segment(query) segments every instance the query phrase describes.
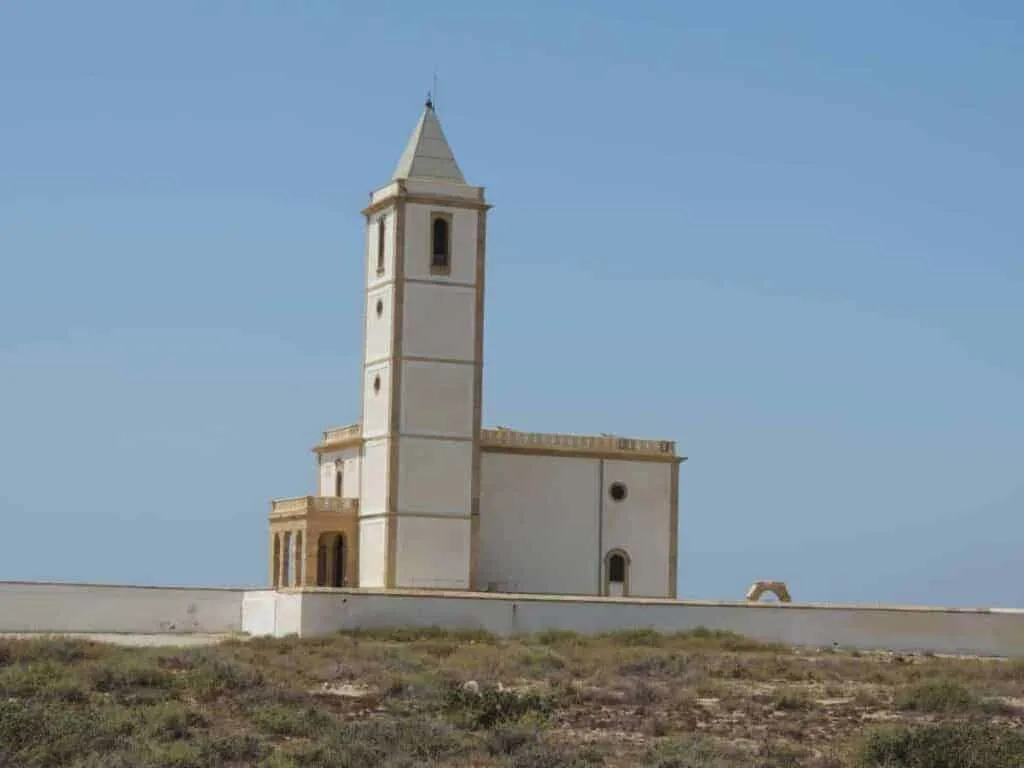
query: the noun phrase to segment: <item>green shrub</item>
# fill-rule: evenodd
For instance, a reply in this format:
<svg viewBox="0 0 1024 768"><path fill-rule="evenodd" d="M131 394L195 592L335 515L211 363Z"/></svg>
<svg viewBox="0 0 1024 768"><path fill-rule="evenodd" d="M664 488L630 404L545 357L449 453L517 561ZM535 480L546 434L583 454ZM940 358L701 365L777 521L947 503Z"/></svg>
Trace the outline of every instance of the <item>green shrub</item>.
<svg viewBox="0 0 1024 768"><path fill-rule="evenodd" d="M61 636L43 636L36 638L0 638L0 667L10 664L22 664L32 662L51 662L59 664L71 664L87 658L97 658L110 650L102 644Z"/></svg>
<svg viewBox="0 0 1024 768"><path fill-rule="evenodd" d="M939 679L922 681L902 688L896 692L894 703L898 710L934 713L957 713L968 712L980 707L980 700L971 690L952 680Z"/></svg>
<svg viewBox="0 0 1024 768"><path fill-rule="evenodd" d="M1024 763L1024 735L1011 729L980 722L962 722L925 725L899 725L878 729L865 736L857 747L854 756L854 764L859 768L1020 768Z"/></svg>
<svg viewBox="0 0 1024 768"><path fill-rule="evenodd" d="M755 640L728 630L711 630L704 627L698 627L693 630L676 635L677 639L684 640L689 644L735 652L743 652L766 651L791 653L792 649L784 645Z"/></svg>
<svg viewBox="0 0 1024 768"><path fill-rule="evenodd" d="M787 711L804 711L810 709L813 705L813 703L804 691L794 690L775 690L771 696L770 703L775 709Z"/></svg>
<svg viewBox="0 0 1024 768"><path fill-rule="evenodd" d="M10 765L22 768L64 768L90 753L114 753L136 729L136 722L129 708L105 706L85 708L73 707L50 701L0 701L0 765Z"/></svg>
<svg viewBox="0 0 1024 768"><path fill-rule="evenodd" d="M599 634L598 638L617 646L634 647L658 647L665 642L666 636L653 629L647 628L635 628L633 629L620 630Z"/></svg>
<svg viewBox="0 0 1024 768"><path fill-rule="evenodd" d="M623 664L619 668L620 674L633 677L683 677L690 669L690 657L679 652L666 655L649 654Z"/></svg>
<svg viewBox="0 0 1024 768"><path fill-rule="evenodd" d="M158 663L147 658L132 654L121 654L104 659L92 668L90 676L95 689L102 692L121 692L141 688L153 688L164 689L174 686L174 678L168 671L160 667Z"/></svg>
<svg viewBox="0 0 1024 768"><path fill-rule="evenodd" d="M519 726L500 726L489 733L485 744L490 755L505 756L512 755L529 745L535 744L539 738L538 731L534 728L526 728Z"/></svg>
<svg viewBox="0 0 1024 768"><path fill-rule="evenodd" d="M333 724L331 717L310 702L299 704L284 701L280 702L269 702L245 709L245 716L262 732L275 735L312 738L325 733Z"/></svg>
<svg viewBox="0 0 1024 768"><path fill-rule="evenodd" d="M250 764L265 757L268 752L267 747L259 737L251 734L229 733L231 734L212 734L206 735L198 741L203 766L222 766L234 764Z"/></svg>
<svg viewBox="0 0 1024 768"><path fill-rule="evenodd" d="M560 645L568 646L585 645L588 639L575 632L568 630L551 629L542 631L531 636L524 638L524 641L530 644L549 646Z"/></svg>
<svg viewBox="0 0 1024 768"><path fill-rule="evenodd" d="M599 755L595 755L593 750L582 750L571 753L560 747L548 744L542 741L537 741L522 748L508 757L506 761L507 768L583 768L587 766L601 765L604 761Z"/></svg>
<svg viewBox="0 0 1024 768"><path fill-rule="evenodd" d="M341 636L361 640L387 642L400 642L405 643L429 640L436 641L447 641L464 644L475 643L492 645L498 643L499 639L492 633L482 629L446 629L436 626L424 627L345 630L339 633Z"/></svg>
<svg viewBox="0 0 1024 768"><path fill-rule="evenodd" d="M519 692L500 689L491 685L480 686L478 691L471 691L456 683L449 683L444 690L443 710L465 727L474 730L489 730L501 724L514 723L529 719L541 722L548 719L552 712L553 706L551 699L536 692Z"/></svg>
<svg viewBox="0 0 1024 768"><path fill-rule="evenodd" d="M369 768L407 766L411 768L436 764L440 761L463 754L468 747L448 726L423 718L387 720L354 720L341 724L338 729L318 741L302 745L276 758L272 764L277 768L294 766L304 768Z"/></svg>
<svg viewBox="0 0 1024 768"><path fill-rule="evenodd" d="M209 724L208 719L202 714L191 709L185 704L175 701L167 701L151 706L138 708L136 712L142 733L148 737L160 741L171 741L185 739L193 734L193 729L205 727Z"/></svg>
<svg viewBox="0 0 1024 768"><path fill-rule="evenodd" d="M565 668L566 662L564 658L550 648L545 647L540 649L527 649L519 652L515 658L515 664L523 673L533 676L544 676Z"/></svg>
<svg viewBox="0 0 1024 768"><path fill-rule="evenodd" d="M261 687L265 684L264 676L257 668L234 661L210 655L198 655L195 660L195 665L187 671L185 679L187 687L201 698L210 699L230 693L238 693Z"/></svg>
<svg viewBox="0 0 1024 768"><path fill-rule="evenodd" d="M644 764L658 768L741 768L747 768L752 765L749 754L736 748L702 736L686 736L681 738L660 740L648 750L644 758Z"/></svg>
<svg viewBox="0 0 1024 768"><path fill-rule="evenodd" d="M49 661L25 663L13 666L0 667L0 699L32 699L78 703L86 701L88 697L88 686L71 668Z"/></svg>

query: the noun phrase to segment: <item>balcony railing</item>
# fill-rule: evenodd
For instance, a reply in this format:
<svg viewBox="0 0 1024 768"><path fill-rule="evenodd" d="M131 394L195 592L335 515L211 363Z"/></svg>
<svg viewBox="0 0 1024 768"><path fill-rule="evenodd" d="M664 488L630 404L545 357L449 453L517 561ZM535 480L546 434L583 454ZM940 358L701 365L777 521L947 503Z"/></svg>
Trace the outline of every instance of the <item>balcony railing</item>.
<svg viewBox="0 0 1024 768"><path fill-rule="evenodd" d="M354 424L346 426L329 428L323 432L323 444L328 444L348 441L358 439L361 435L361 424Z"/></svg>
<svg viewBox="0 0 1024 768"><path fill-rule="evenodd" d="M271 517L279 517L301 515L330 513L339 514L355 514L358 509L358 500L338 497L303 496L272 501Z"/></svg>

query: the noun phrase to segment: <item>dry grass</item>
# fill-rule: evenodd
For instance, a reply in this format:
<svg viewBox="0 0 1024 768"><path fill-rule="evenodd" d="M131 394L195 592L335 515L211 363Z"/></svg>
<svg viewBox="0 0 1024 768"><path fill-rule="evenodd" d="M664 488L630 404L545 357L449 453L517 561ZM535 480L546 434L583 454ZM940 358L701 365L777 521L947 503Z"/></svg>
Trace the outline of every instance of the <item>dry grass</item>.
<svg viewBox="0 0 1024 768"><path fill-rule="evenodd" d="M589 638L558 632L503 641L481 632L458 633L439 631L353 632L328 638L233 641L203 649L126 649L64 639L0 640L0 766L95 768L204 768L208 766L326 767L415 766L611 766L811 768L1020 768L1024 761L1024 662L831 652L814 653L757 643L731 634L702 631L668 636L640 630Z"/></svg>

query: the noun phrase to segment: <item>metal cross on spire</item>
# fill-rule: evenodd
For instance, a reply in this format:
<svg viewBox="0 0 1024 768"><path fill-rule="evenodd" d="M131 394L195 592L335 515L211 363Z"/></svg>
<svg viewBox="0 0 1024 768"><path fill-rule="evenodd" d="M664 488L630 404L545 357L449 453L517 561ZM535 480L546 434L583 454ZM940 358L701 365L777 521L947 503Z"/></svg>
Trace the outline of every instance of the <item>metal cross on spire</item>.
<svg viewBox="0 0 1024 768"><path fill-rule="evenodd" d="M429 109L434 109L434 105L437 97L437 68L435 64L432 80L432 88L428 91L426 103L426 107Z"/></svg>

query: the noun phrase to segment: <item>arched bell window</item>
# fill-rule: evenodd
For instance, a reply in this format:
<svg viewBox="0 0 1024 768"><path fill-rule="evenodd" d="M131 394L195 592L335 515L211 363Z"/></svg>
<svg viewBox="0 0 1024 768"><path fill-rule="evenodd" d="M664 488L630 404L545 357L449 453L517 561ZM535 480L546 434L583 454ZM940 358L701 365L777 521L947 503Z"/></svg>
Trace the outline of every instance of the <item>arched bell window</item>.
<svg viewBox="0 0 1024 768"><path fill-rule="evenodd" d="M386 230L385 217L381 216L377 221L377 250L376 271L379 276L385 272L385 256Z"/></svg>
<svg viewBox="0 0 1024 768"><path fill-rule="evenodd" d="M431 273L436 274L446 274L450 272L451 249L451 220L449 215L434 213L431 219Z"/></svg>

